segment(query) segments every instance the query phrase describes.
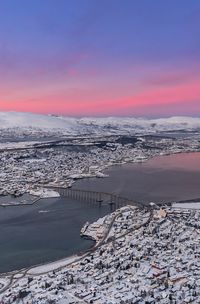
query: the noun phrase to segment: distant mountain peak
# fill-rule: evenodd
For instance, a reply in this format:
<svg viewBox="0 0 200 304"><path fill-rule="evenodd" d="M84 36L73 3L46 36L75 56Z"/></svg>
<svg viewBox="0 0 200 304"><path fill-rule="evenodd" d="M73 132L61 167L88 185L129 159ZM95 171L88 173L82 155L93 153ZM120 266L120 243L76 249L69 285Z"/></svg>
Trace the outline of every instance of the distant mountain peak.
<svg viewBox="0 0 200 304"><path fill-rule="evenodd" d="M75 118L55 115L53 114L46 115L20 112L0 112L0 129L10 129L14 128L23 129L39 129L51 132L58 130L62 131L66 134L93 134L91 133L100 134L113 134L136 133L140 132L144 133L164 131L189 130L200 129L200 118L186 117L177 116L168 118L148 119L131 117L113 117L97 118L91 117Z"/></svg>

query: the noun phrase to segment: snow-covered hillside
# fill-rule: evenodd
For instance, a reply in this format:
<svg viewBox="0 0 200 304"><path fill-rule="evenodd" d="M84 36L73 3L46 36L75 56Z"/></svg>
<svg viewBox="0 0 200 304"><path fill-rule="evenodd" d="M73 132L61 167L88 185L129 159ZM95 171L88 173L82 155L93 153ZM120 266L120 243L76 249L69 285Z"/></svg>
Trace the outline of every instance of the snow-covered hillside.
<svg viewBox="0 0 200 304"><path fill-rule="evenodd" d="M153 119L135 118L121 118L117 117L97 118L85 117L87 118L72 118L61 116L44 115L28 113L10 112L0 112L0 129L4 129L33 130L39 129L48 132L60 131L64 134L80 135L81 134L106 134L141 133L178 130L191 130L200 129L200 118L182 117L177 117Z"/></svg>
<svg viewBox="0 0 200 304"><path fill-rule="evenodd" d="M72 118L65 118L64 120L59 118L59 117L47 115L34 114L30 113L12 112L0 112L0 129L5 128L31 128L52 129L67 129L69 130L74 128L77 124L77 123L76 119Z"/></svg>

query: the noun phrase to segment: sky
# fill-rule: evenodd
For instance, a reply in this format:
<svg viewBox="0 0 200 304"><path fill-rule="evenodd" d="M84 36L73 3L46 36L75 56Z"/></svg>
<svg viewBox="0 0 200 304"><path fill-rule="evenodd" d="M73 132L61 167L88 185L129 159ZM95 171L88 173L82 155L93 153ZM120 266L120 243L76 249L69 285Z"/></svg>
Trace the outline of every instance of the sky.
<svg viewBox="0 0 200 304"><path fill-rule="evenodd" d="M180 115L195 116L200 116L200 0L62 0L0 0L0 111L13 111L56 114L76 117L89 116L167 117Z"/></svg>

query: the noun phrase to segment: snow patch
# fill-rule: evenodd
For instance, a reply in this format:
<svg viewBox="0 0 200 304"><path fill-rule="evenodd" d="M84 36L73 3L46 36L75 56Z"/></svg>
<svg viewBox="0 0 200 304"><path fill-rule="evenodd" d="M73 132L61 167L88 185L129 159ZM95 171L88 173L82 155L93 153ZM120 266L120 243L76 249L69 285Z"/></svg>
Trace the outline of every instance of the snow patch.
<svg viewBox="0 0 200 304"><path fill-rule="evenodd" d="M53 198L60 197L60 194L57 192L53 190L49 189L46 189L42 188L44 189L31 190L28 192L32 195L37 196L43 198Z"/></svg>

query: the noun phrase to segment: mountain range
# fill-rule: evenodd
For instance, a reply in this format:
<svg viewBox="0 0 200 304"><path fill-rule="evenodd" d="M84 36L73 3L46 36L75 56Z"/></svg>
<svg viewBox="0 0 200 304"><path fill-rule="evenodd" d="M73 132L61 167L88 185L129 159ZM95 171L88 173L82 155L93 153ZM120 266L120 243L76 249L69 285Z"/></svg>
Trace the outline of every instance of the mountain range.
<svg viewBox="0 0 200 304"><path fill-rule="evenodd" d="M200 118L186 117L180 117L160 118L154 119L127 117L116 117L96 118L92 117L74 118L62 116L27 113L15 112L0 112L0 130L6 129L31 130L43 130L47 132L54 132L58 131L68 135L73 134L73 135L88 134L106 134L133 133L151 133L175 131L180 131L200 130Z"/></svg>

